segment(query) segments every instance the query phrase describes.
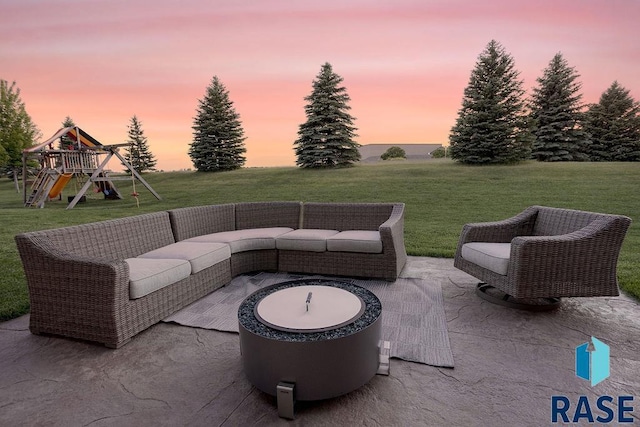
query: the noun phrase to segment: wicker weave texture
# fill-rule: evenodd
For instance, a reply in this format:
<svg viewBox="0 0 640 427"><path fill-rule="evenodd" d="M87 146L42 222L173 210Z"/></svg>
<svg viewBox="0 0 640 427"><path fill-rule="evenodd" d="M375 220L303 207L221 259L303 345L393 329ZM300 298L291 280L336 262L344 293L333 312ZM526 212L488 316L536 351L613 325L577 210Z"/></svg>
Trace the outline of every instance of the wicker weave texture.
<svg viewBox="0 0 640 427"><path fill-rule="evenodd" d="M279 264L278 269L285 272L296 273L321 274L354 277L378 278L390 281L397 279L396 262L389 257L382 254L367 254L344 252L314 252L279 250Z"/></svg>
<svg viewBox="0 0 640 427"><path fill-rule="evenodd" d="M136 334L187 304L207 294L230 281L230 260L225 261L142 298L131 300L129 296L129 268L124 259L173 242L173 236L167 237L166 230L171 230L168 215L164 212L53 230L19 234L15 239L24 268L30 296L30 328L33 333L48 333L100 342L110 347L120 347ZM69 241L62 241L63 232L68 232ZM68 245L75 242L82 251ZM122 254L113 253L122 245ZM112 232L104 235L105 228Z"/></svg>
<svg viewBox="0 0 640 427"><path fill-rule="evenodd" d="M129 298L129 266L124 260L175 242L200 235L236 229L236 219L242 227L286 226L297 229L301 221L301 204L297 202L264 202L191 207L63 228L18 234L15 238L26 276L31 304L30 329L35 334L46 333L99 342L111 347L120 347L138 333L178 310L230 282L232 275L261 270L279 270L360 277L378 277L394 281L407 260L404 244L404 204L311 204L311 225L338 229L379 229L383 243L383 254L333 253L309 253L293 251L261 250L233 254L231 258L176 283L134 300Z"/></svg>
<svg viewBox="0 0 640 427"><path fill-rule="evenodd" d="M406 262L407 257L404 242L404 204L361 204L304 203L303 208L303 228L333 229L338 231L351 230L375 230L380 231L383 247L383 254L365 254L345 252L329 252L279 251L279 262L278 267L280 271L337 275L357 277L367 277L380 278L391 281L395 280Z"/></svg>
<svg viewBox="0 0 640 427"><path fill-rule="evenodd" d="M233 277L245 273L261 271L278 271L278 251L274 249L271 250L258 250L242 252L232 254L231 261L231 272Z"/></svg>
<svg viewBox="0 0 640 427"><path fill-rule="evenodd" d="M302 217L302 228L317 229L328 229L340 231L351 230L378 230L379 226L390 218L394 205L392 204L354 203L304 203Z"/></svg>
<svg viewBox="0 0 640 427"><path fill-rule="evenodd" d="M91 259L121 260L141 254L175 242L167 212L158 212L129 217L55 229L25 233L24 237L38 246L56 256L65 257L76 257ZM130 236L137 236L133 240Z"/></svg>
<svg viewBox="0 0 640 427"><path fill-rule="evenodd" d="M631 219L624 216L538 206L532 206L517 216L499 222L468 224L464 226L459 240L454 262L456 267L516 298L615 296L619 294L616 272L618 256ZM507 275L500 275L466 260L461 255L462 245L470 242L511 242L511 251ZM543 236L544 231L551 234Z"/></svg>
<svg viewBox="0 0 640 427"><path fill-rule="evenodd" d="M299 228L301 206L301 202L251 202L249 203L237 203L235 206L235 226L238 230L254 228L287 227L296 229Z"/></svg>
<svg viewBox="0 0 640 427"><path fill-rule="evenodd" d="M235 204L224 204L222 205L214 205L190 207L180 208L168 211L171 221L172 228L176 241L179 241L198 236L220 232L235 230Z"/></svg>

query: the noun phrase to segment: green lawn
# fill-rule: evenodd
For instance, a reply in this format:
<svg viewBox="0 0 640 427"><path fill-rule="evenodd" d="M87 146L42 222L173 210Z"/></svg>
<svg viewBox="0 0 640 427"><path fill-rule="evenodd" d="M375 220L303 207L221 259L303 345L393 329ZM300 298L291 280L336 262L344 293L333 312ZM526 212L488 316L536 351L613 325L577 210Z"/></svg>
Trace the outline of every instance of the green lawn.
<svg viewBox="0 0 640 427"><path fill-rule="evenodd" d="M0 204L3 226L0 232L0 319L7 319L26 313L29 307L25 280L13 238L19 232L95 221L178 207L231 202L268 200L382 202L404 202L406 206L405 232L407 252L412 255L443 257L453 257L460 230L465 223L496 220L507 218L534 204L627 215L635 220L627 235L618 265L619 284L628 293L640 299L640 197L638 191L640 167L637 163L548 163L528 162L514 166L490 166L474 167L459 165L445 159L426 162L395 162L334 170L304 170L292 167L268 168L254 168L222 173L206 173L184 172L146 174L145 178L164 199L158 202L139 182L135 187L140 194L140 208L136 206L130 181L116 183L126 196L122 201L103 200L100 195L90 195L88 201L69 211L65 210L66 202L49 202L44 209L23 208L21 194L16 193L12 182L3 178L0 182ZM74 184L70 182L63 198L74 194Z"/></svg>

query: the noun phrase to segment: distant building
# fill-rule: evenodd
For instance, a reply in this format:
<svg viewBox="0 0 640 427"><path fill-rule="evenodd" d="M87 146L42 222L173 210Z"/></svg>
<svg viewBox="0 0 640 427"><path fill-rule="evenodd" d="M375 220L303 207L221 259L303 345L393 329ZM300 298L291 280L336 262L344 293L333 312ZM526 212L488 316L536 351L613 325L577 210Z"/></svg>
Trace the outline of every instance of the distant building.
<svg viewBox="0 0 640 427"><path fill-rule="evenodd" d="M381 156L384 153L390 148L395 146L401 148L405 151L407 160L428 160L432 158L430 154L432 152L438 148L442 147L442 144L364 144L359 149L361 156L361 162L368 163L382 161Z"/></svg>

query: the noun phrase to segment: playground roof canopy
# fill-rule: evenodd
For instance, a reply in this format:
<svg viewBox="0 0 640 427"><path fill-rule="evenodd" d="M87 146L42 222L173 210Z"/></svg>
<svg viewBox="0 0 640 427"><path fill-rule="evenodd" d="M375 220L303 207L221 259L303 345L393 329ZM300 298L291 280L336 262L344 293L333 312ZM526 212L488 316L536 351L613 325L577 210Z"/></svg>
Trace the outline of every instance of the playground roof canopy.
<svg viewBox="0 0 640 427"><path fill-rule="evenodd" d="M28 148L24 150L25 153L44 151L48 149L47 147L58 139L66 135L73 141L86 147L91 148L102 148L104 144L102 144L83 130L76 126L73 126L60 129L51 137L38 145Z"/></svg>

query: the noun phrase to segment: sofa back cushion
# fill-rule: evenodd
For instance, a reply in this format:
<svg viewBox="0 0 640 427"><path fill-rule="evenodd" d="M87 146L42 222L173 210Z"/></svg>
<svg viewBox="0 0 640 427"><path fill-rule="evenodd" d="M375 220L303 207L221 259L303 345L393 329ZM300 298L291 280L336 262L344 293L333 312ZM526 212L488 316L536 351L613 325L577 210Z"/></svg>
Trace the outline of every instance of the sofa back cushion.
<svg viewBox="0 0 640 427"><path fill-rule="evenodd" d="M263 228L286 227L296 229L300 227L300 220L301 202L249 202L235 204L235 213L236 229L239 230L257 228Z"/></svg>
<svg viewBox="0 0 640 427"><path fill-rule="evenodd" d="M575 210L546 207L538 207L538 211L533 231L533 235L544 236L551 236L571 233L580 229L588 225L595 220L607 215L595 213Z"/></svg>
<svg viewBox="0 0 640 427"><path fill-rule="evenodd" d="M176 241L180 241L194 237L219 232L235 230L235 209L233 204L224 204L220 205L211 205L180 208L169 211L171 225Z"/></svg>
<svg viewBox="0 0 640 427"><path fill-rule="evenodd" d="M129 217L35 232L25 234L36 240L41 239L48 244L74 255L105 260L121 260L134 257L157 248L174 243L168 212L158 212Z"/></svg>
<svg viewBox="0 0 640 427"><path fill-rule="evenodd" d="M302 220L302 228L325 229L341 231L350 230L378 230L379 226L390 218L393 208L393 204L365 203L306 203L303 205Z"/></svg>

